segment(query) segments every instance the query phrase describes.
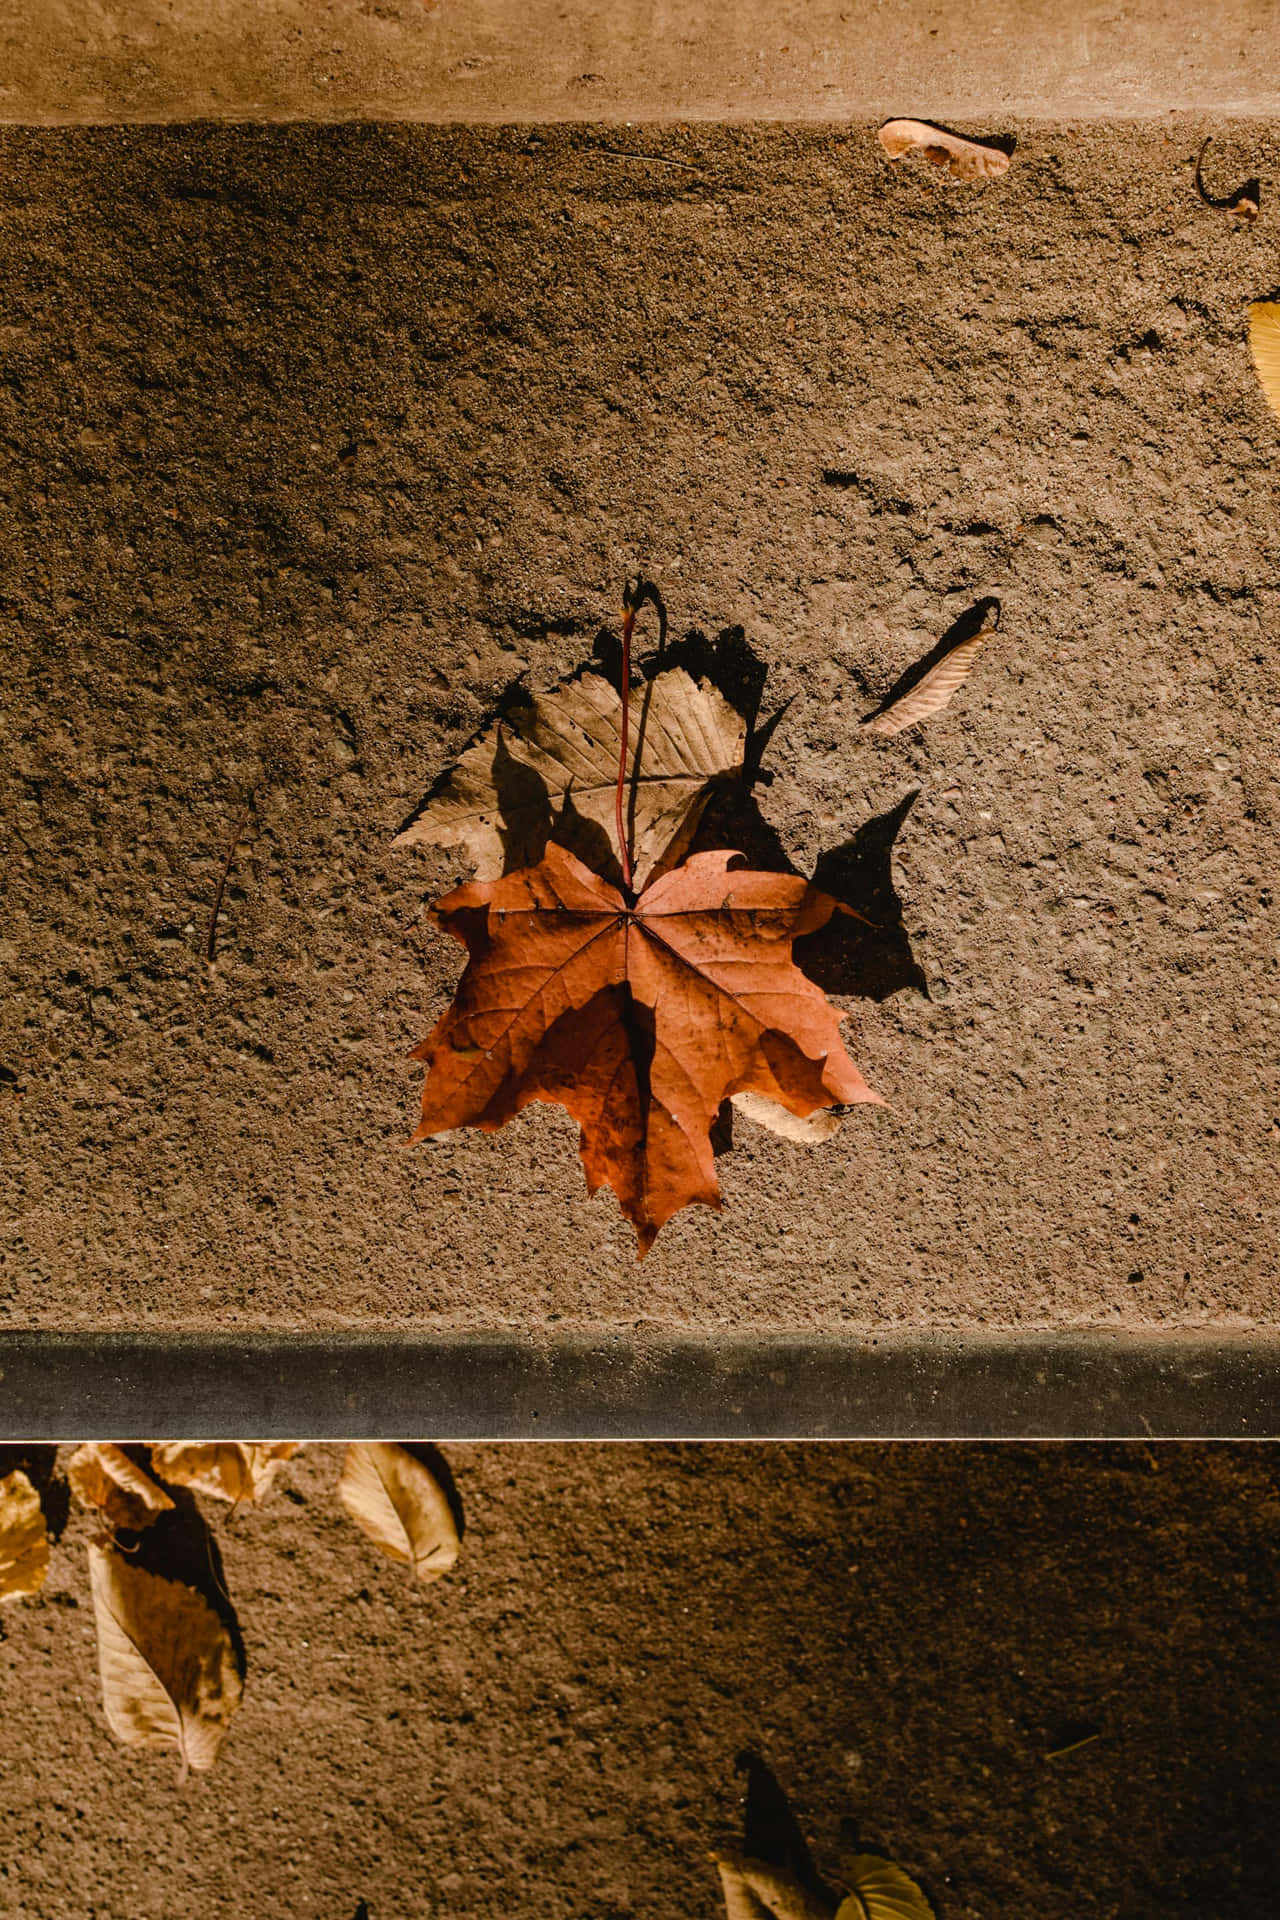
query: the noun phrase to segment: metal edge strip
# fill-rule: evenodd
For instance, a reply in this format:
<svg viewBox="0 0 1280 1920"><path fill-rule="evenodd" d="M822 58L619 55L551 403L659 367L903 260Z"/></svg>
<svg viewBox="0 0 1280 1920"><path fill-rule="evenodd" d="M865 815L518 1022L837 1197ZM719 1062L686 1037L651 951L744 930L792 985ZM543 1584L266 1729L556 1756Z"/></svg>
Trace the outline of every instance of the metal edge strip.
<svg viewBox="0 0 1280 1920"><path fill-rule="evenodd" d="M1098 1439L1260 1440L1280 1437L1280 1333L1133 1335L1097 1333L861 1336L564 1332L539 1337L508 1332L425 1334L93 1334L29 1331L0 1333L0 1440L36 1442L110 1438L404 1438L465 1441L634 1441Z"/></svg>

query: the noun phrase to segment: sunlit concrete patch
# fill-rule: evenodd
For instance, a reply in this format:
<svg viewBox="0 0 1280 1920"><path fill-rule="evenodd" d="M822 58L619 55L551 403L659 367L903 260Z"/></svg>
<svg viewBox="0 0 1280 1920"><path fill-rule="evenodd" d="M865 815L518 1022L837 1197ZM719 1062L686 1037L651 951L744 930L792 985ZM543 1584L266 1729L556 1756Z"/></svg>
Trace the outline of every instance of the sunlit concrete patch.
<svg viewBox="0 0 1280 1920"><path fill-rule="evenodd" d="M1276 108L1274 6L1230 0L1212 9L1148 0L1122 7L1100 0L1064 7L1025 1L887 0L872 9L829 0L777 6L765 0L706 0L698 6L545 0L212 0L13 0L0 33L0 118L14 123L59 124L195 120L417 119L437 122L882 119L891 115L1155 116L1177 111L1265 115Z"/></svg>

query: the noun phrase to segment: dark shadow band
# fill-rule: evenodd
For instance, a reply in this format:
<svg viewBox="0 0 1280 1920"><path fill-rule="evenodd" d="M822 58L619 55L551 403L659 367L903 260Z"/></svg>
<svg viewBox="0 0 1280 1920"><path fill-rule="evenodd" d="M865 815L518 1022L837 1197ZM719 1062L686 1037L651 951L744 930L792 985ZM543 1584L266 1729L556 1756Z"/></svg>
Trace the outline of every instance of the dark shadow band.
<svg viewBox="0 0 1280 1920"><path fill-rule="evenodd" d="M0 1334L0 1439L48 1442L90 1439L401 1438L442 1440L1235 1439L1280 1438L1280 1335L1182 1333L1145 1337L1093 1333L854 1337L564 1332L539 1338L509 1333L379 1334L101 1335L29 1331Z"/></svg>

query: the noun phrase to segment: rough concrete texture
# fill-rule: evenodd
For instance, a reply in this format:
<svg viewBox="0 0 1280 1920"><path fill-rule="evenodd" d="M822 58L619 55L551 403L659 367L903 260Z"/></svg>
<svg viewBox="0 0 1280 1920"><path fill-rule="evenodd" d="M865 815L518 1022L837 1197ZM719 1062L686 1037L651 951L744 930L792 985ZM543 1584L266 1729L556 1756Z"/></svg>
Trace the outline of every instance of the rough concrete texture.
<svg viewBox="0 0 1280 1920"><path fill-rule="evenodd" d="M1193 129L1025 130L1006 178L978 189L885 163L870 131L164 130L8 135L2 192L4 923L5 1318L49 1326L546 1325L565 1320L808 1327L1249 1324L1273 1322L1280 1108L1275 1047L1280 424L1263 404L1245 346L1245 302L1275 285L1274 136L1248 126L1209 151L1212 185L1263 175L1263 219L1241 230L1192 194ZM496 1137L464 1133L406 1152L421 1083L406 1055L453 993L461 955L422 912L464 870L454 856L390 852L392 830L518 678L545 687L586 659L638 563L665 591L673 639L740 626L768 671L761 712L783 708L759 798L775 852L805 871L859 832L863 878L886 877L883 821L919 790L891 848L909 947L864 948L846 1032L887 1109L857 1111L831 1145L805 1151L740 1122L720 1168L726 1210L682 1213L641 1267L611 1194L588 1200L566 1116L536 1107ZM947 715L893 741L869 738L858 719L983 594L1002 597L1004 629ZM202 953L218 878L246 803L249 819L222 907L215 971Z"/></svg>
<svg viewBox="0 0 1280 1920"><path fill-rule="evenodd" d="M6 1607L0 1644L1 1912L15 1920L289 1917L293 1920L495 1920L526 1911L557 1920L720 1920L723 1910L709 1851L743 1843L741 1751L753 1749L774 1772L822 1876L839 1886L841 1856L863 1844L887 1851L927 1886L940 1920L1204 1920L1272 1920L1280 1858L1274 1803L1277 1751L1274 1678L1280 1502L1264 1449L1012 1448L451 1448L467 1526L460 1563L440 1584L420 1590L364 1540L333 1500L338 1455L318 1450L289 1464L262 1508L212 1516L248 1656L244 1703L213 1771L179 1786L172 1757L121 1750L102 1722L81 1519L71 1521L41 1600Z"/></svg>
<svg viewBox="0 0 1280 1920"><path fill-rule="evenodd" d="M442 122L881 119L905 111L952 117L997 112L1043 117L1157 115L1180 111L1268 115L1280 104L1275 59L1280 23L1276 0L1221 0L1211 9L1182 0L1074 0L877 0L874 8L837 0L707 0L697 5L644 0L210 0L8 0L0 19L0 118L11 123L54 124L211 118L249 120L403 118Z"/></svg>

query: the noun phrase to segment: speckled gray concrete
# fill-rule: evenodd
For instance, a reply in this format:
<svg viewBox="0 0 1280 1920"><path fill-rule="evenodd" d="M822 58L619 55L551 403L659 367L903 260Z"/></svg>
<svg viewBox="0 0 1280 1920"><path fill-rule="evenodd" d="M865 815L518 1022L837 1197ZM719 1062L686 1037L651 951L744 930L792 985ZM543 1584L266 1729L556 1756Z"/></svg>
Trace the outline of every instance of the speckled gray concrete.
<svg viewBox="0 0 1280 1920"><path fill-rule="evenodd" d="M12 1326L549 1326L563 1320L775 1327L1261 1324L1276 1318L1276 725L1280 427L1261 402L1244 343L1244 303L1275 285L1274 138L1238 125L1210 156L1225 181L1263 173L1264 219L1244 232L1197 204L1189 182L1200 129L1026 129L1006 179L976 190L885 165L868 131L180 130L5 135L0 356L6 995L0 1013L5 1202L0 1310ZM829 1148L805 1152L742 1125L720 1166L726 1209L682 1214L641 1267L610 1195L587 1201L569 1122L538 1108L494 1138L465 1134L407 1152L419 1077L404 1055L448 1001L460 955L420 912L461 870L451 858L390 853L391 831L516 675L546 686L585 657L636 563L659 579L676 635L739 625L770 667L765 710L787 701L761 806L799 867L921 789L893 850L914 955L929 989L851 1003L850 1048L890 1106L856 1113ZM857 718L982 593L1002 596L1004 631L950 713L917 734L874 742ZM252 817L223 908L216 972L201 957L212 893L246 798Z"/></svg>

